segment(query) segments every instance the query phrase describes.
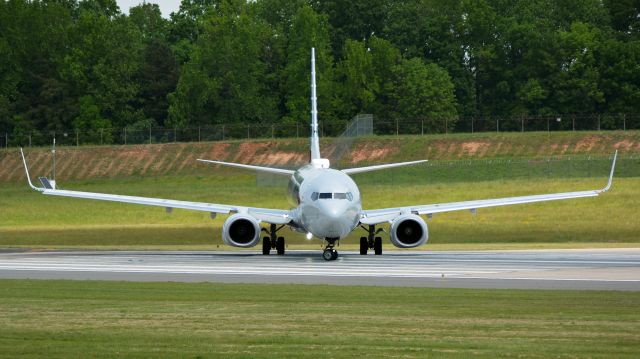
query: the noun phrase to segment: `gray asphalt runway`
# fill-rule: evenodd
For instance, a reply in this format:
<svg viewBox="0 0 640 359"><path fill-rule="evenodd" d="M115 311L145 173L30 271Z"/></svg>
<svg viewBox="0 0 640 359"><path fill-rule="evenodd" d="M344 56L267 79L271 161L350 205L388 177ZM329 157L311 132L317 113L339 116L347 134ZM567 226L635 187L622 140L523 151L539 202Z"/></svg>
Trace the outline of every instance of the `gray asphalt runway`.
<svg viewBox="0 0 640 359"><path fill-rule="evenodd" d="M483 251L449 251L445 252L411 251L388 252L381 256L361 256L354 252L341 252L337 261L325 262L318 251L289 251L283 256L263 256L253 251L211 252L135 252L113 251L86 252L82 251L54 252L0 251L0 278L73 279L147 281L222 282L245 283L284 283L468 288L558 289L615 290L640 291L640 249L594 249L589 250Z"/></svg>

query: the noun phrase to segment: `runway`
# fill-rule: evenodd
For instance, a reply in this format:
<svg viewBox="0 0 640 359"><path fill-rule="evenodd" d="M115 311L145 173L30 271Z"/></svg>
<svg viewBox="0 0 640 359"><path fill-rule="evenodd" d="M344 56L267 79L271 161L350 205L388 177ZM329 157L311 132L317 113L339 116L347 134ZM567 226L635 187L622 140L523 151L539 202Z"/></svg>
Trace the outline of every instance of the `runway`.
<svg viewBox="0 0 640 359"><path fill-rule="evenodd" d="M254 251L205 252L135 251L59 251L43 252L21 251L0 251L0 278L66 279L148 281L219 282L232 283L268 283L397 286L457 288L563 289L640 291L640 249L590 249L584 250L477 251L389 251L381 256L361 256L355 252L341 251L338 260L327 262L322 259L319 251L289 251L283 256L264 256Z"/></svg>

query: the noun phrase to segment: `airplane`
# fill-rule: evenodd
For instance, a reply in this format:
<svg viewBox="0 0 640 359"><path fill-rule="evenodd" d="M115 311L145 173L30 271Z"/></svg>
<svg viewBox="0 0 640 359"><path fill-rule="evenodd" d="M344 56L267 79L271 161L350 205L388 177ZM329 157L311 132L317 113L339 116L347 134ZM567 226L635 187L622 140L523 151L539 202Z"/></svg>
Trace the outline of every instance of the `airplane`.
<svg viewBox="0 0 640 359"><path fill-rule="evenodd" d="M269 255L273 248L280 255L285 254L285 239L277 233L284 227L306 234L307 239L318 238L324 241L323 259L329 261L338 259L338 253L334 245L357 228L363 228L368 234L360 238L360 255L366 255L371 248L377 256L382 254L382 238L378 234L385 231L379 226L388 224L390 241L397 248L415 248L428 242L428 227L422 216L430 218L437 213L465 210L475 213L480 208L589 197L595 197L606 192L611 188L617 155L617 150L614 156L607 185L604 189L446 203L418 205L376 209L363 209L360 191L350 175L423 163L427 160L413 161L344 169L340 170L331 168L329 160L321 157L318 132L315 60L315 49L311 48L311 117L310 162L296 170L267 167L202 159L198 161L285 176L289 177L288 190L288 199L293 208L286 210L208 203L64 190L56 188L55 182L45 177L39 177L43 187L35 187L31 181L26 160L22 148L21 153L29 187L46 195L89 199L164 207L170 213L174 208L209 212L214 219L217 214L231 214L225 221L222 228L222 239L225 244L236 247L247 248L259 245L261 232L267 233L262 239L262 254Z"/></svg>

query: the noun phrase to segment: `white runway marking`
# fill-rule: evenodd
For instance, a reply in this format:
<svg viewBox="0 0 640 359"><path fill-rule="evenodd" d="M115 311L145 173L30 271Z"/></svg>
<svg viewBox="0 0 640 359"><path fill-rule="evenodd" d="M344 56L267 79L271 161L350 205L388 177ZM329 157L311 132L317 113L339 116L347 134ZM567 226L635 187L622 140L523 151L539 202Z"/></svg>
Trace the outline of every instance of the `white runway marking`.
<svg viewBox="0 0 640 359"><path fill-rule="evenodd" d="M640 290L640 250L618 250L540 251L436 252L389 252L382 256L361 256L353 252L341 252L338 260L327 262L321 259L319 251L291 251L283 256L264 256L247 251L225 252L44 252L0 253L0 277L9 278L129 279L134 280L163 280L268 282L276 277L278 282L395 285L415 285L454 286L459 282L463 286L478 286L481 282L486 287L549 287L551 282L577 282L573 287L590 289L590 282L595 289L607 288L604 283L615 283L623 289Z"/></svg>

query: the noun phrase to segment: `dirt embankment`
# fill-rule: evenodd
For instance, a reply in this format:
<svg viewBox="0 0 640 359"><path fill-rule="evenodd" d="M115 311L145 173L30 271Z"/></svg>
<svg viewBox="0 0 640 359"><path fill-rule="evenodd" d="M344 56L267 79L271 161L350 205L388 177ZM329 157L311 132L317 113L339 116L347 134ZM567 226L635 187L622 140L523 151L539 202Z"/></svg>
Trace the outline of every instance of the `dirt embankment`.
<svg viewBox="0 0 640 359"><path fill-rule="evenodd" d="M364 138L354 141L348 153L339 159L333 158L336 151L336 142L332 139L323 139L321 147L323 154L330 158L335 167L349 167L360 164L378 163L422 159L439 160L448 159L495 158L582 155L601 155L610 154L617 149L623 154L640 154L640 131L635 131L621 132L583 133L523 133L421 136ZM187 174L211 174L212 166L195 161L199 158L264 165L277 167L294 168L303 164L308 160L308 143L306 139L284 139L243 142L188 143L145 145L59 148L57 152L57 175L59 180L143 176L157 176ZM25 178L19 153L16 149L0 151L0 183L17 181ZM51 173L51 154L48 148L26 149L32 177Z"/></svg>

